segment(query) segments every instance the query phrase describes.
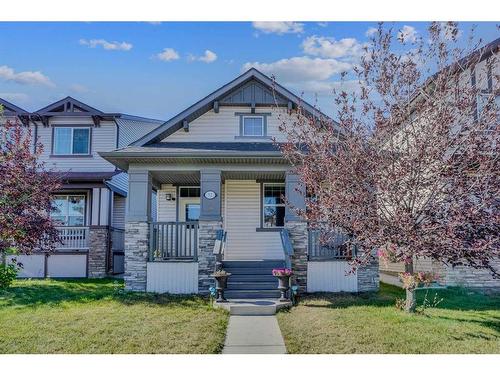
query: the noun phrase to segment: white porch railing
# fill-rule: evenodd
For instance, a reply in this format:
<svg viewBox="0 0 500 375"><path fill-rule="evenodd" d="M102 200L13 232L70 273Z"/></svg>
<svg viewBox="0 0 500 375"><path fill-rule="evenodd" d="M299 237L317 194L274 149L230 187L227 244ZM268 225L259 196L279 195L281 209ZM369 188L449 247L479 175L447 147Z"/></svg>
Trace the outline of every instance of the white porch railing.
<svg viewBox="0 0 500 375"><path fill-rule="evenodd" d="M88 249L89 228L77 226L73 227L67 226L62 227L57 227L59 234L62 243L57 245L57 249L60 250Z"/></svg>

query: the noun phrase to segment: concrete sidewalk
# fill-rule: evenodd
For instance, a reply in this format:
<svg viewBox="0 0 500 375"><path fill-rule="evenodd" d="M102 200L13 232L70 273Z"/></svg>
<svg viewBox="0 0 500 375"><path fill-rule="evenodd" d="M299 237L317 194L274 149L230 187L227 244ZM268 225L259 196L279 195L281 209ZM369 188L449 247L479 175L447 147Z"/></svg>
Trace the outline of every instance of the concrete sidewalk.
<svg viewBox="0 0 500 375"><path fill-rule="evenodd" d="M244 316L232 315L230 318L224 348L222 354L286 354L286 347L277 321L275 315L261 316Z"/></svg>

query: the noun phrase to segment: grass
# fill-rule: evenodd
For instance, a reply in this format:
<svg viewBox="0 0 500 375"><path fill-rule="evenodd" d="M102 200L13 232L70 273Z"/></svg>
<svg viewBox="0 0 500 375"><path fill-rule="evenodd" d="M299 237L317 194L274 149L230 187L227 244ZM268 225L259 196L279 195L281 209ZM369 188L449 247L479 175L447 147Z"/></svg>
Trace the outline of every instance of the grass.
<svg viewBox="0 0 500 375"><path fill-rule="evenodd" d="M489 295L458 288L450 288L445 290L429 291L428 297L432 300L436 291L443 301L434 308L428 308L418 314L408 314L395 308L395 298L403 298L404 292L397 287L381 284L380 292L357 295L345 294L341 295L325 294L305 297L296 308L278 314L278 319L288 352L293 353L500 353L500 294ZM418 299L421 306L425 291L418 291Z"/></svg>
<svg viewBox="0 0 500 375"><path fill-rule="evenodd" d="M43 280L29 280L17 281L8 289L0 292L0 353L219 353L223 345L228 319L227 313L221 309L213 309L205 299L195 296L181 296L129 293L123 292L123 283L115 280L106 279L102 280L71 280L65 281Z"/></svg>

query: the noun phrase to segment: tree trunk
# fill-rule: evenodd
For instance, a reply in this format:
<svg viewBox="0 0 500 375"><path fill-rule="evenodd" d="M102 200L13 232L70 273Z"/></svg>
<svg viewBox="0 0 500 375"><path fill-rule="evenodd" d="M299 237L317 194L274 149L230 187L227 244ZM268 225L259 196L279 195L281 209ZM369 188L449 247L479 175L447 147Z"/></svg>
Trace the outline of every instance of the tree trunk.
<svg viewBox="0 0 500 375"><path fill-rule="evenodd" d="M406 289L406 293L405 310L408 313L414 313L416 310L416 292L415 288L408 288L410 289ZM405 272L413 275L414 272L413 267L413 258L411 261L405 264Z"/></svg>

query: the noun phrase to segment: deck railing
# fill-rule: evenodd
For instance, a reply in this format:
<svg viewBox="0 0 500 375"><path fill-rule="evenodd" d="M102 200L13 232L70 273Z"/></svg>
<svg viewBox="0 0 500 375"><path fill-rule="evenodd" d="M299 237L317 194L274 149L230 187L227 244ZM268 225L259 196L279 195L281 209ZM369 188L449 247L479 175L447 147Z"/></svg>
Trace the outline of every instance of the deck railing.
<svg viewBox="0 0 500 375"><path fill-rule="evenodd" d="M308 239L309 237L308 256L308 260L348 260L353 258L356 254L345 244L348 239L348 236L343 233L339 230L334 236L333 240L327 244L322 244L320 240L320 233L316 230L309 230Z"/></svg>
<svg viewBox="0 0 500 375"><path fill-rule="evenodd" d="M197 221L190 221L186 222L152 222L150 225L150 236L149 261L178 260L189 260L196 261L198 249L198 231L199 225Z"/></svg>
<svg viewBox="0 0 500 375"><path fill-rule="evenodd" d="M291 257L294 253L293 246L287 229L281 229L280 234L282 244L282 248L284 253L285 267L289 269L293 268L292 267L291 261Z"/></svg>
<svg viewBox="0 0 500 375"><path fill-rule="evenodd" d="M82 250L88 249L89 228L87 227L76 226L72 227L68 226L61 227L56 227L59 233L59 237L62 242L57 245L57 250L73 250L77 249Z"/></svg>

